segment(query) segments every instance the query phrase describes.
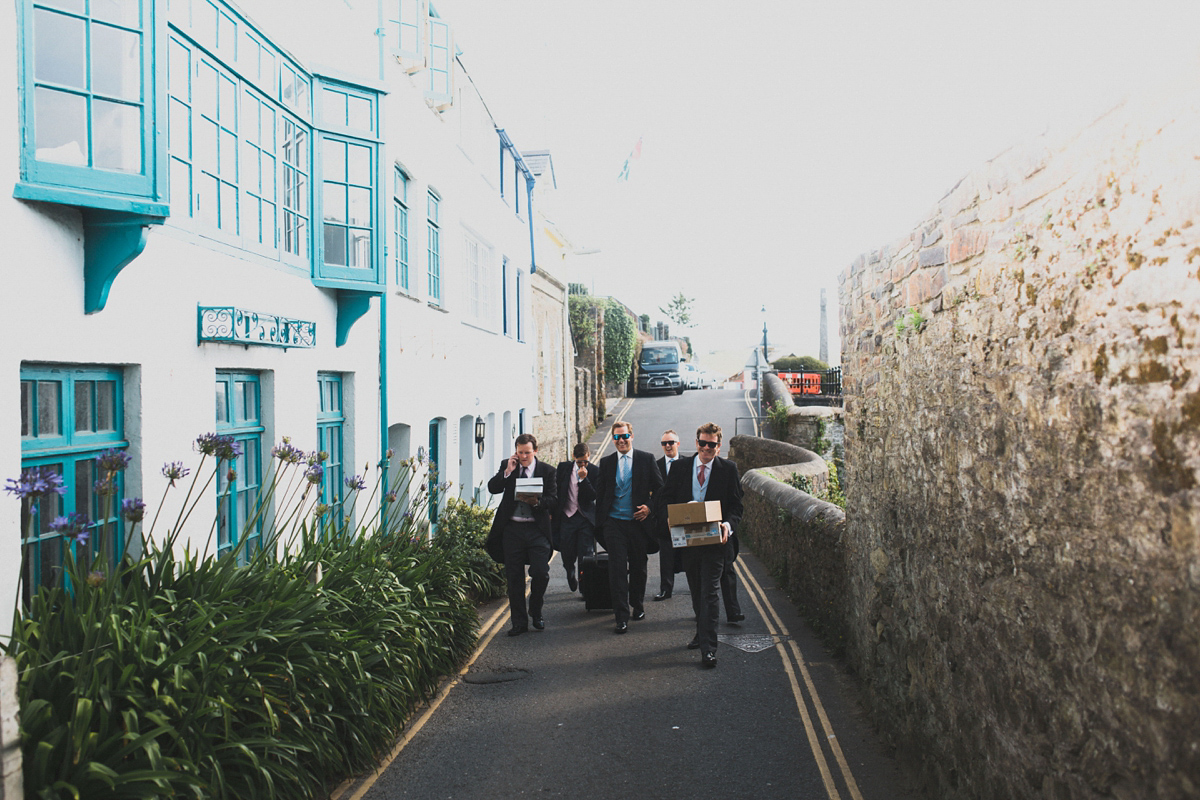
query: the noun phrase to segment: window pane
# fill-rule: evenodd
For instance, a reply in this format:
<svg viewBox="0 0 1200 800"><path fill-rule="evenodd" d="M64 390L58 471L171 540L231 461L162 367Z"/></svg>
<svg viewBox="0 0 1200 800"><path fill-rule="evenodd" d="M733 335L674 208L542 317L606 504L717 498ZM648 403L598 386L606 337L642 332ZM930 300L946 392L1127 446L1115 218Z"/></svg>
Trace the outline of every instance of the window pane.
<svg viewBox="0 0 1200 800"><path fill-rule="evenodd" d="M369 268L371 264L371 232L366 229L350 229L351 245L351 261L349 266L363 268Z"/></svg>
<svg viewBox="0 0 1200 800"><path fill-rule="evenodd" d="M61 538L56 537L39 542L39 547L40 552L40 569L41 585L55 587L61 584L63 556L63 543Z"/></svg>
<svg viewBox="0 0 1200 800"><path fill-rule="evenodd" d="M326 224L324 228L325 250L324 262L328 264L347 266L346 237L346 231L344 227Z"/></svg>
<svg viewBox="0 0 1200 800"><path fill-rule="evenodd" d="M220 201L221 205L220 216L220 226L223 231L233 234L237 234L238 191L235 185L220 182Z"/></svg>
<svg viewBox="0 0 1200 800"><path fill-rule="evenodd" d="M346 206L347 202L347 188L341 184L324 183L324 192L323 215L326 221L335 222L347 222Z"/></svg>
<svg viewBox="0 0 1200 800"><path fill-rule="evenodd" d="M186 216L193 216L191 197L192 188L191 179L191 169L189 165L172 157L170 161L170 187L172 212Z"/></svg>
<svg viewBox="0 0 1200 800"><path fill-rule="evenodd" d="M222 126L219 130L219 174L224 180L237 181L237 137Z"/></svg>
<svg viewBox="0 0 1200 800"><path fill-rule="evenodd" d="M347 96L343 93L323 88L321 99L321 118L324 123L345 126L347 122Z"/></svg>
<svg viewBox="0 0 1200 800"><path fill-rule="evenodd" d="M94 124L93 137L95 149L93 166L132 173L140 173L142 168L141 107L121 104L95 99L93 103Z"/></svg>
<svg viewBox="0 0 1200 800"><path fill-rule="evenodd" d="M75 406L74 417L74 431L79 432L89 432L93 430L92 424L93 414L93 381L76 381L74 393Z"/></svg>
<svg viewBox="0 0 1200 800"><path fill-rule="evenodd" d="M261 193L263 197L272 199L275 198L275 160L267 151L261 154L261 162L260 167Z"/></svg>
<svg viewBox="0 0 1200 800"><path fill-rule="evenodd" d="M96 431L116 431L115 392L116 385L115 381L98 381L96 385Z"/></svg>
<svg viewBox="0 0 1200 800"><path fill-rule="evenodd" d="M140 3L133 0L92 0L91 5L93 18L124 25L130 27L140 27Z"/></svg>
<svg viewBox="0 0 1200 800"><path fill-rule="evenodd" d="M363 188L350 187L348 198L349 222L354 225L367 226L371 225L371 190Z"/></svg>
<svg viewBox="0 0 1200 800"><path fill-rule="evenodd" d="M248 421L257 421L258 417L258 407L257 392L258 384L250 381L240 382L242 404L242 419Z"/></svg>
<svg viewBox="0 0 1200 800"><path fill-rule="evenodd" d="M60 394L61 384L56 381L38 381L37 386L38 416L37 436L61 436L61 428L59 422Z"/></svg>
<svg viewBox="0 0 1200 800"><path fill-rule="evenodd" d="M169 101L168 149L172 154L185 159L191 159L191 132L190 128L191 110L173 96Z"/></svg>
<svg viewBox="0 0 1200 800"><path fill-rule="evenodd" d="M39 0L39 5L51 7L76 12L81 14L85 13L85 0Z"/></svg>
<svg viewBox="0 0 1200 800"><path fill-rule="evenodd" d="M224 381L218 381L215 386L216 392L216 423L229 423L228 408L227 383Z"/></svg>
<svg viewBox="0 0 1200 800"><path fill-rule="evenodd" d="M349 127L365 131L373 131L371 115L372 106L371 102L365 98L350 95L348 99L348 123Z"/></svg>
<svg viewBox="0 0 1200 800"><path fill-rule="evenodd" d="M201 118L196 127L196 141L195 158L198 166L216 174L218 165L217 148L217 125L208 118Z"/></svg>
<svg viewBox="0 0 1200 800"><path fill-rule="evenodd" d="M33 398L35 382L22 380L21 383L21 436L24 438L32 437L34 433Z"/></svg>
<svg viewBox="0 0 1200 800"><path fill-rule="evenodd" d="M92 25L92 87L94 92L112 97L136 102L142 100L141 79L141 38L140 34L103 25Z"/></svg>
<svg viewBox="0 0 1200 800"><path fill-rule="evenodd" d="M372 185L371 176L371 151L367 146L353 145L348 147L348 182L362 186L368 186Z"/></svg>
<svg viewBox="0 0 1200 800"><path fill-rule="evenodd" d="M35 118L36 158L42 161L74 165L86 165L88 161L87 110L85 97L38 87L35 91Z"/></svg>
<svg viewBox="0 0 1200 800"><path fill-rule="evenodd" d="M74 466L74 501L75 511L85 513L90 521L97 517L97 506L94 498L93 483L96 479L95 468L95 462L90 458L82 458L75 461Z"/></svg>
<svg viewBox="0 0 1200 800"><path fill-rule="evenodd" d="M329 179L344 180L346 173L346 145L342 142L326 139L323 143L323 175Z"/></svg>
<svg viewBox="0 0 1200 800"><path fill-rule="evenodd" d="M259 153L256 147L247 141L242 142L242 172L240 178L240 182L244 188L256 194L260 194L260 177L258 172L259 164Z"/></svg>
<svg viewBox="0 0 1200 800"><path fill-rule="evenodd" d="M54 83L79 89L86 89L85 59L86 55L84 20L38 9L34 11L35 81Z"/></svg>
<svg viewBox="0 0 1200 800"><path fill-rule="evenodd" d="M202 220L211 227L216 227L218 220L217 210L218 206L218 200L217 179L205 173L200 173L197 178L197 209Z"/></svg>

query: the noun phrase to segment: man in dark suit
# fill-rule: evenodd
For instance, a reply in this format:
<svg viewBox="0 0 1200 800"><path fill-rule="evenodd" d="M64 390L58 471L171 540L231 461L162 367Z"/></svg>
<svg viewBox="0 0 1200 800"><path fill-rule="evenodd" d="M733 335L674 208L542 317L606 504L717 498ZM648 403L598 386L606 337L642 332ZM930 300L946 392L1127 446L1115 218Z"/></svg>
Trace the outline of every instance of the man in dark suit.
<svg viewBox="0 0 1200 800"><path fill-rule="evenodd" d="M578 587L576 559L593 554L595 550L595 525L596 471L589 462L590 451L586 443L580 442L573 448L573 459L559 463L556 469L556 480L562 495L560 506L553 516L554 548L560 552L570 590L575 591Z"/></svg>
<svg viewBox="0 0 1200 800"><path fill-rule="evenodd" d="M670 534L665 515L655 515L656 534L659 540L660 590L653 598L656 602L671 598L674 586L675 574L682 571L682 553L671 546ZM664 456L655 461L665 481L673 464L679 460L679 435L674 431L669 429L662 434L660 442Z"/></svg>
<svg viewBox="0 0 1200 800"><path fill-rule="evenodd" d="M662 488L663 481L651 453L633 449L633 428L630 423L620 420L613 423L611 430L617 452L601 458L597 487L596 518L598 537L609 553L609 575L617 634L627 633L629 619L640 620L645 618L643 604L648 573L646 555L657 551L658 543L653 534L651 512L652 496Z"/></svg>
<svg viewBox="0 0 1200 800"><path fill-rule="evenodd" d="M697 455L682 459L673 466L663 491L659 493L656 512L665 518L668 504L716 500L721 502L722 518L722 544L684 547L683 557L693 604L697 617L697 634L688 647L702 650L702 664L706 667L716 666L717 626L720 606L721 580L727 559L732 570L732 559L736 549L735 529L743 514L742 491L738 469L734 462L719 457L722 435L722 429L713 423L706 423L697 430Z"/></svg>
<svg viewBox="0 0 1200 800"><path fill-rule="evenodd" d="M488 481L488 490L493 494L503 493L485 547L494 560L505 565L511 622L510 637L523 634L531 623L536 630L544 630L543 607L544 594L549 578L549 561L552 554L551 516L557 504L557 487L554 468L536 459L537 441L532 434L524 433L515 440L515 453L502 463L497 473ZM542 494L516 492L517 478L541 478ZM527 613L525 597L525 564L529 564L531 586Z"/></svg>

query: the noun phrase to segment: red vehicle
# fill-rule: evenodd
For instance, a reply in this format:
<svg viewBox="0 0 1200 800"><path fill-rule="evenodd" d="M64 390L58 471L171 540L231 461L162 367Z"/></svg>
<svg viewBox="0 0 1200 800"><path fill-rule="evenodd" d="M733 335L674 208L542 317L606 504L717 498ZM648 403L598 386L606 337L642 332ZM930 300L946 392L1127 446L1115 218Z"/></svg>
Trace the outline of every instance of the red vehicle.
<svg viewBox="0 0 1200 800"><path fill-rule="evenodd" d="M824 374L817 372L778 372L778 376L788 387L793 395L821 395L822 378Z"/></svg>

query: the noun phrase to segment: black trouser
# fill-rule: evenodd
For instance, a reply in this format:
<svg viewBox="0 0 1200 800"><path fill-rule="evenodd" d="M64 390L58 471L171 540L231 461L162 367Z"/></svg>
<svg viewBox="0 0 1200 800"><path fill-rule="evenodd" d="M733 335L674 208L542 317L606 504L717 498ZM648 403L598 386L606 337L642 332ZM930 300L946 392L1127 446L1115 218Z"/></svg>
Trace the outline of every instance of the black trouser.
<svg viewBox="0 0 1200 800"><path fill-rule="evenodd" d="M560 531L560 551L564 568L568 575L574 574L577 559L595 554L595 546L594 525L581 513L577 513L562 520Z"/></svg>
<svg viewBox="0 0 1200 800"><path fill-rule="evenodd" d="M632 520L610 519L605 523L604 540L609 557L609 579L616 622L627 622L632 613L642 612L648 573L647 566L648 560L642 522Z"/></svg>
<svg viewBox="0 0 1200 800"><path fill-rule="evenodd" d="M696 636L703 653L715 653L717 648L717 628L720 606L721 577L724 569L724 546L720 544L684 547L683 559L693 606L696 616Z"/></svg>
<svg viewBox="0 0 1200 800"><path fill-rule="evenodd" d="M551 545L536 523L510 521L504 529L503 539L508 595L510 606L510 619L513 627L527 627L531 616L537 618L542 616L543 600L549 577L549 561L552 554ZM527 614L525 595L525 567L528 563L531 585Z"/></svg>
<svg viewBox="0 0 1200 800"><path fill-rule="evenodd" d="M664 536L659 536L660 547L659 552L660 584L660 592L664 593L673 592L674 586L675 573L682 570L681 559L681 549L677 550L673 547L669 532Z"/></svg>
<svg viewBox="0 0 1200 800"><path fill-rule="evenodd" d="M732 535L723 546L723 567L720 582L722 598L727 619L741 614L740 605L737 594L737 579L734 567L736 556L734 540Z"/></svg>

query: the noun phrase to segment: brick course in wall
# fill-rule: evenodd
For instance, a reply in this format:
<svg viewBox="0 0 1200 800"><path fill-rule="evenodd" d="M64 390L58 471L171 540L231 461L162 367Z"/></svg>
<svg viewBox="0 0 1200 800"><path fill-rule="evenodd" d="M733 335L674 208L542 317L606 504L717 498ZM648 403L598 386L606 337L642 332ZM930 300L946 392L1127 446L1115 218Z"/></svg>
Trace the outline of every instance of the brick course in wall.
<svg viewBox="0 0 1200 800"><path fill-rule="evenodd" d="M846 418L847 510L847 650L884 729L940 798L1194 798L1200 796L1200 246L1200 110L1193 105L1140 101L1116 109L1070 139L1044 139L1003 154L959 183L913 233L856 260L839 276Z"/></svg>

